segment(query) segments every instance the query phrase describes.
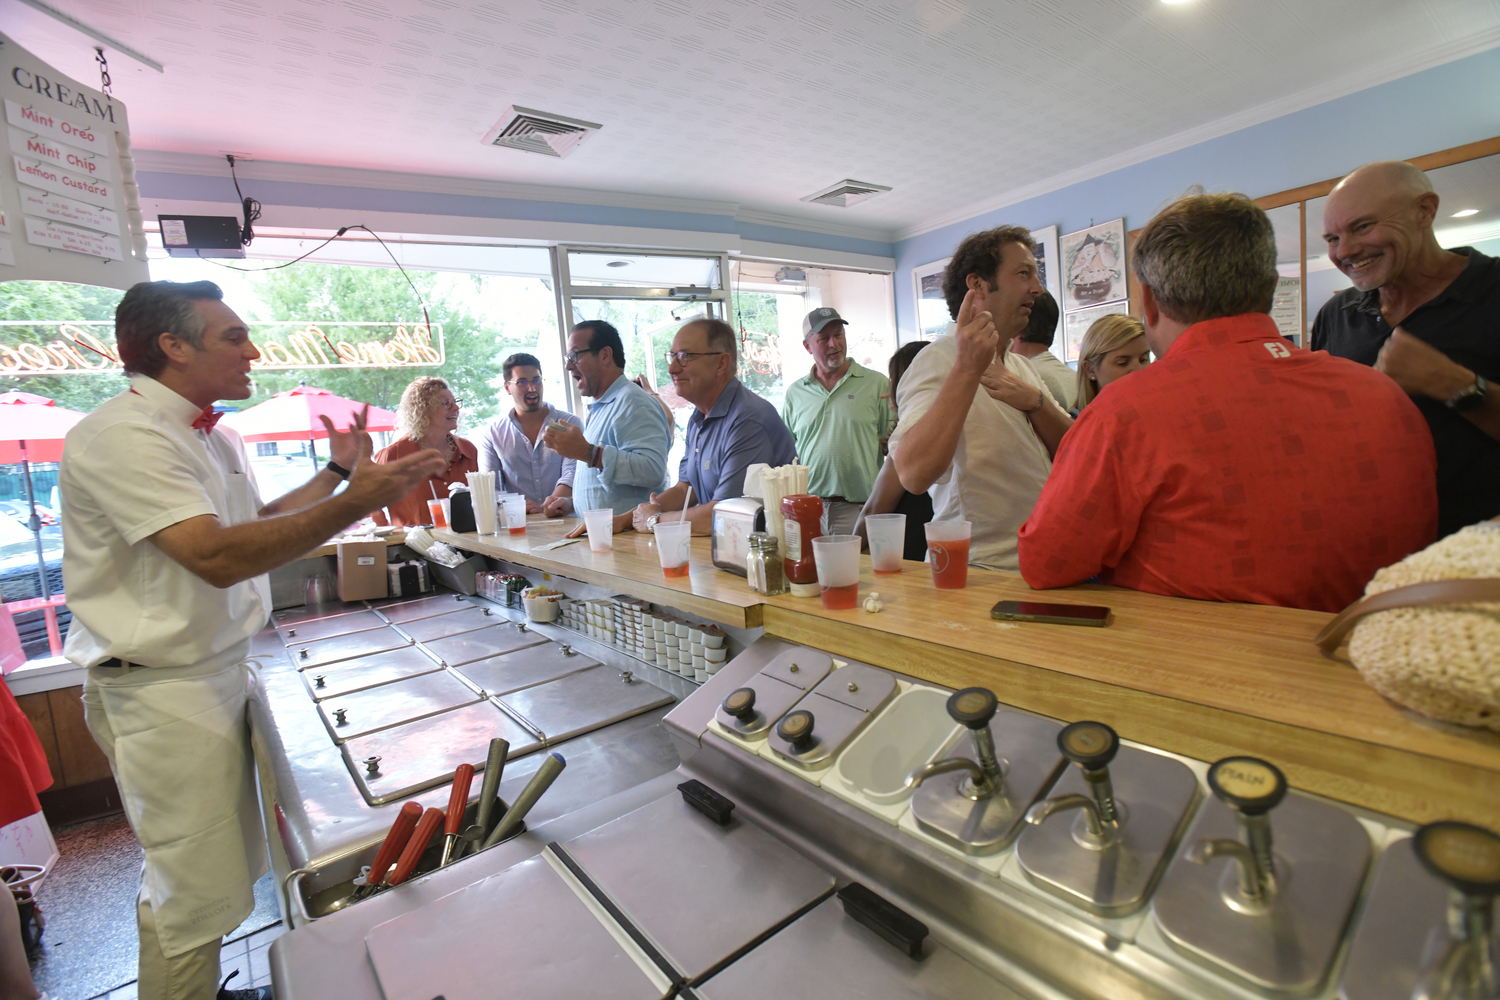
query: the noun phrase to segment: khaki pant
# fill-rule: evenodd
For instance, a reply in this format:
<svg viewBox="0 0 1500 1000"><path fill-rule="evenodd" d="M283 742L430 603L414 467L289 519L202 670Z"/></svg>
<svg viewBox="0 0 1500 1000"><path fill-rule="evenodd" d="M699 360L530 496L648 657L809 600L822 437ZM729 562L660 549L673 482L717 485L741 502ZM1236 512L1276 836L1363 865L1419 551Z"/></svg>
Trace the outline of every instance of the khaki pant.
<svg viewBox="0 0 1500 1000"><path fill-rule="evenodd" d="M825 508L824 529L826 534L852 534L855 522L864 504L844 501L824 499Z"/></svg>
<svg viewBox="0 0 1500 1000"><path fill-rule="evenodd" d="M151 907L143 896L138 898L137 913L139 936L139 964L137 994L139 1000L215 1000L219 984L220 967L219 958L221 941L216 939L171 959L165 956L157 936ZM236 981L232 986L248 988L249 984Z"/></svg>

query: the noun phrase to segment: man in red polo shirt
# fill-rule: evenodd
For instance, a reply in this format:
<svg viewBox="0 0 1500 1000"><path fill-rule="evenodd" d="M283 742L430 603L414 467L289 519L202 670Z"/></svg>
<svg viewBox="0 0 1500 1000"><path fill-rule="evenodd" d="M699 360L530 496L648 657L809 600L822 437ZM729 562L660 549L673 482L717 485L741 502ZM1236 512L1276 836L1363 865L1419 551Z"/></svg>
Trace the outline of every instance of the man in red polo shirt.
<svg viewBox="0 0 1500 1000"><path fill-rule="evenodd" d="M1296 348L1281 336L1269 314L1277 278L1275 235L1266 214L1242 195L1187 196L1168 207L1144 228L1133 252L1148 340L1159 361L1105 388L1076 421L1059 446L1051 476L1019 537L1020 572L1037 589L1072 585L1099 574L1108 583L1167 595L1337 611L1358 598L1375 571L1434 541L1437 523L1434 446L1426 422L1404 391L1390 378L1354 362Z"/></svg>

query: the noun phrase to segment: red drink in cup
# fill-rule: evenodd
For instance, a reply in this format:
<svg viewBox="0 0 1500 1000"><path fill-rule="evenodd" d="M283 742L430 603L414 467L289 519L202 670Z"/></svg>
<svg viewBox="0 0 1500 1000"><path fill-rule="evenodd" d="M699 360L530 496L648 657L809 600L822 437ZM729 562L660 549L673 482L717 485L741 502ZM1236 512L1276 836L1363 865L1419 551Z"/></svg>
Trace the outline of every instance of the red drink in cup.
<svg viewBox="0 0 1500 1000"><path fill-rule="evenodd" d="M690 565L685 563L678 567L663 567L664 577L669 578L681 578L688 577Z"/></svg>
<svg viewBox="0 0 1500 1000"><path fill-rule="evenodd" d="M971 524L967 521L931 521L925 526L928 545L928 558L932 568L934 586L939 589L961 589L966 587L970 545Z"/></svg>
<svg viewBox="0 0 1500 1000"><path fill-rule="evenodd" d="M822 587L821 595L824 608L830 610L847 610L855 608L858 602L858 583L842 586Z"/></svg>

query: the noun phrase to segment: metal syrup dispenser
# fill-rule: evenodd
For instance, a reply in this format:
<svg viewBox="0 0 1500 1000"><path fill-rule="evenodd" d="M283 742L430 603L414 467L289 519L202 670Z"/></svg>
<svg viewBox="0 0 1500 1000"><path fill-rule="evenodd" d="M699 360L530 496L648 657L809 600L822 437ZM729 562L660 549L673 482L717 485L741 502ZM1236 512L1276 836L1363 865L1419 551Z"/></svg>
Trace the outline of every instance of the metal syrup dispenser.
<svg viewBox="0 0 1500 1000"><path fill-rule="evenodd" d="M1354 817L1338 807L1300 795L1289 795L1285 776L1273 765L1259 758L1234 756L1212 764L1206 778L1216 800L1208 803L1191 829L1182 852L1169 869L1153 902L1153 916L1162 935L1178 952L1255 987L1284 995L1307 995L1320 991L1340 946L1343 932L1361 888L1370 853L1370 836Z"/></svg>
<svg viewBox="0 0 1500 1000"><path fill-rule="evenodd" d="M993 725L999 707L995 694L982 687L970 687L954 693L947 701L947 714L967 729L975 759L952 755L911 772L905 786L914 790L910 807L920 830L972 856L996 853L1011 844L1020 831L1025 808L1055 781L1063 762L1054 755L1051 745L1060 726L1054 722L1016 713L1001 713L999 726Z"/></svg>
<svg viewBox="0 0 1500 1000"><path fill-rule="evenodd" d="M777 723L768 739L768 746L776 756L803 770L819 770L831 766L835 756L897 692L896 678L887 671L857 663L832 671Z"/></svg>
<svg viewBox="0 0 1500 1000"><path fill-rule="evenodd" d="M832 659L826 653L806 648L789 649L775 658L747 682L745 686L732 692L715 712L715 720L724 730L743 740L756 740L765 738L773 724L833 670Z"/></svg>
<svg viewBox="0 0 1500 1000"><path fill-rule="evenodd" d="M1193 771L1170 757L1120 745L1118 735L1103 722L1081 721L1067 726L1057 735L1057 747L1074 766L1057 784L1058 795L1030 807L1025 816L1028 825L1017 841L1016 857L1026 876L1037 886L1095 914L1107 917L1125 916L1140 908L1158 879L1199 789Z"/></svg>
<svg viewBox="0 0 1500 1000"><path fill-rule="evenodd" d="M1398 841L1385 849L1352 946L1339 989L1340 1000L1493 1000L1500 995L1496 965L1500 942L1494 919L1495 902L1500 893L1500 836L1484 828L1456 821L1439 821L1419 828L1411 838Z"/></svg>

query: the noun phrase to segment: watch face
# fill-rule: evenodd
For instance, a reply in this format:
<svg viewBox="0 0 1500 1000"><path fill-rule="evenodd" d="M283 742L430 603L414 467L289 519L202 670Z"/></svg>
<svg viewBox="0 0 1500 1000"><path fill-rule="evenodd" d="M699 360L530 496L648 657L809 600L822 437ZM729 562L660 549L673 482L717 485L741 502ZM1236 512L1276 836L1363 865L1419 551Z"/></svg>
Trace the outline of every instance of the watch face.
<svg viewBox="0 0 1500 1000"><path fill-rule="evenodd" d="M1482 405L1488 394L1489 385L1485 377L1476 375L1476 380L1474 385L1456 394L1447 401L1447 406L1455 411L1462 412L1475 409Z"/></svg>

